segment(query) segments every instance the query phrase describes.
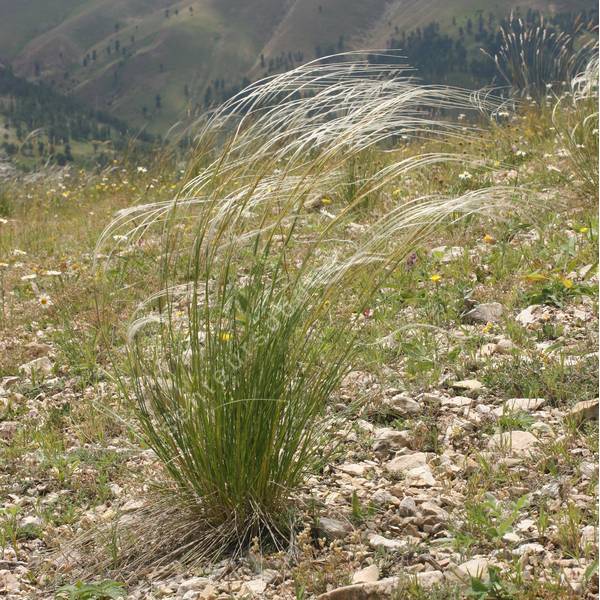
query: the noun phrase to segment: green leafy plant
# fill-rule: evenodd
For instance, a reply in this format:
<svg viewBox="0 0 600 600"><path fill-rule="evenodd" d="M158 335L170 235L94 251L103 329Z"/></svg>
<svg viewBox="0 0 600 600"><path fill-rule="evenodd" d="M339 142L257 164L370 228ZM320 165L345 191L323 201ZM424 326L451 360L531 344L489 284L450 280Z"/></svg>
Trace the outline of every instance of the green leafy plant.
<svg viewBox="0 0 600 600"><path fill-rule="evenodd" d="M60 587L57 591L55 595L56 600L115 600L126 597L126 590L122 584L111 580L106 580L96 583L86 583L79 581L74 584L65 585Z"/></svg>
<svg viewBox="0 0 600 600"><path fill-rule="evenodd" d="M376 512L376 507L371 503L365 506L360 500L355 490L353 490L351 501L352 519L355 523L362 523L367 519L373 516Z"/></svg>
<svg viewBox="0 0 600 600"><path fill-rule="evenodd" d="M479 600L512 600L515 594L516 588L503 581L501 577L501 572L498 567L490 566L488 569L488 579L484 579L477 577L471 577L470 582L470 587L467 591L467 596Z"/></svg>
<svg viewBox="0 0 600 600"><path fill-rule="evenodd" d="M18 551L19 529L19 515L21 511L20 506L14 506L0 510L0 546L2 549L2 556L9 542L12 546L16 553Z"/></svg>
<svg viewBox="0 0 600 600"><path fill-rule="evenodd" d="M534 417L525 411L506 411L498 419L498 425L501 431L524 430L528 430L535 421Z"/></svg>
<svg viewBox="0 0 600 600"><path fill-rule="evenodd" d="M544 304L558 307L562 307L570 299L576 298L582 295L588 295L593 296L597 294L596 287L587 284L575 282L564 278L551 278L540 287L531 291L526 294L526 303L531 304Z"/></svg>
<svg viewBox="0 0 600 600"><path fill-rule="evenodd" d="M503 536L512 531L512 526L518 518L520 511L527 505L527 497L523 496L515 502L502 503L498 501L490 494L486 494L484 501L468 502L465 507L465 514L464 525L461 529L463 534L469 534L476 539L480 539L495 543L501 542Z"/></svg>

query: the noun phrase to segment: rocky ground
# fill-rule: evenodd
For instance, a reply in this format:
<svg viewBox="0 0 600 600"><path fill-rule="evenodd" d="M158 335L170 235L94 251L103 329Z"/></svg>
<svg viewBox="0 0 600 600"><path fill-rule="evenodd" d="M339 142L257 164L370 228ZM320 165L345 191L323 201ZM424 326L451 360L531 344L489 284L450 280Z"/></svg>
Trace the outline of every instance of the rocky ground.
<svg viewBox="0 0 600 600"><path fill-rule="evenodd" d="M292 538L278 551L253 547L241 558L191 572L174 565L168 572L149 572L142 580L100 585L101 573L72 592L71 598L117 597L122 588L130 599L320 598L327 599L403 598L598 598L597 216L594 202L573 197L565 207L528 219L521 216L497 226L486 223L445 231L437 247L422 248L382 293L379 303L358 318L371 348L349 374L330 406L328 422L335 443L321 473L313 474L300 494ZM90 243L116 203L104 206L95 194L168 192L171 182L123 173L89 181L57 181L49 203L32 224L16 213L2 220L0 359L0 595L9 598L55 598L56 582L76 585L77 567L60 553L78 533L139 508L145 487L158 468L152 452L140 446L126 424L127 413L111 375L98 309L89 298L96 281L91 265ZM38 240L54 215L60 215L60 229L48 246ZM92 219L97 227L71 245L72 226ZM124 298L112 297L110 318L119 322ZM86 199L67 209L59 201L63 195ZM569 185L554 186L553 198L568 195Z"/></svg>

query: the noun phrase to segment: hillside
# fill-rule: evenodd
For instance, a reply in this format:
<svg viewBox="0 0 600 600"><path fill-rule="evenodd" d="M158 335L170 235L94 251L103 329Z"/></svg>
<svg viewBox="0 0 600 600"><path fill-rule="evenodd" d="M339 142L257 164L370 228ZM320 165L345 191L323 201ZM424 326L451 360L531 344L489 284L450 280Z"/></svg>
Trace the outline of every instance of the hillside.
<svg viewBox="0 0 600 600"><path fill-rule="evenodd" d="M357 0L225 0L127 0L28 0L16 3L12 0L0 0L0 61L12 64L17 74L30 79L46 81L60 91L74 94L95 108L109 111L120 118L162 132L190 110L201 109L230 95L248 81L339 50L397 46L418 28L423 29L434 20L441 35L449 35L453 44L462 38L469 61L479 55L479 48L485 41L479 34L477 23L483 20L487 36L491 39L498 21L518 5L523 13L532 8L546 14L594 10L594 0L462 0L450 4L441 0L374 0L368 3ZM420 47L408 56L416 64L424 50ZM469 83L469 77L460 77L460 83Z"/></svg>
<svg viewBox="0 0 600 600"><path fill-rule="evenodd" d="M92 160L96 163L105 163L113 156L115 151L122 151L136 132L130 129L127 124L108 113L90 108L76 98L61 94L43 82L33 83L15 75L11 69L0 67L0 151L16 164L23 166L32 166L48 162L62 165L75 160L83 161ZM143 133L137 138L148 143L152 137Z"/></svg>

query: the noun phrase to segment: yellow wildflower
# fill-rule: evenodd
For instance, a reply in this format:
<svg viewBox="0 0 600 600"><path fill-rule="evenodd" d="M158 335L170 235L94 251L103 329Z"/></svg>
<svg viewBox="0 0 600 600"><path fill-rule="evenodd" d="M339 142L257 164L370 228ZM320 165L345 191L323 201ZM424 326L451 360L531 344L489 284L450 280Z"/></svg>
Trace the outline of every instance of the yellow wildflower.
<svg viewBox="0 0 600 600"><path fill-rule="evenodd" d="M578 231L583 234L587 233L589 230L589 228L584 226L585 227L580 227Z"/></svg>
<svg viewBox="0 0 600 600"><path fill-rule="evenodd" d="M494 244L496 241L496 239L492 236L488 234L485 234L483 238L483 241L488 244Z"/></svg>
<svg viewBox="0 0 600 600"><path fill-rule="evenodd" d="M437 274L434 274L430 276L430 281L436 283L440 282L442 278L441 275Z"/></svg>
<svg viewBox="0 0 600 600"><path fill-rule="evenodd" d="M232 336L231 333L226 332L222 332L220 335L221 340L226 342L230 340Z"/></svg>
<svg viewBox="0 0 600 600"><path fill-rule="evenodd" d="M328 205L332 204L332 202L331 198L324 196L326 197L322 197L321 201L323 205Z"/></svg>
<svg viewBox="0 0 600 600"><path fill-rule="evenodd" d="M491 322L487 322L487 324L483 327L482 331L483 333L487 333L491 331L493 327L493 323Z"/></svg>
<svg viewBox="0 0 600 600"><path fill-rule="evenodd" d="M574 283L571 279L564 277L562 279L561 277L561 282L566 289L570 289L573 287Z"/></svg>

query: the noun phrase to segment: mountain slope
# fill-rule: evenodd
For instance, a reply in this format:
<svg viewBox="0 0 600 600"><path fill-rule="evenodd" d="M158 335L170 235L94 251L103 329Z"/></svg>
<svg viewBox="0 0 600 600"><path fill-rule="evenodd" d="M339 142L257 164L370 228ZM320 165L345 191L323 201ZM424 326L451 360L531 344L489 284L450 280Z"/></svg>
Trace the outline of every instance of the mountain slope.
<svg viewBox="0 0 600 600"><path fill-rule="evenodd" d="M504 16L517 4L524 10L531 8L547 13L594 8L594 0L456 0L449 4L446 0L261 0L23 0L0 0L0 62L10 62L18 75L49 82L61 92L74 94L99 109L107 110L119 117L155 130L164 130L191 108L200 109L231 94L246 81L342 49L385 48L399 32L408 33L435 20L443 30L458 35L459 29L482 14L491 23Z"/></svg>

